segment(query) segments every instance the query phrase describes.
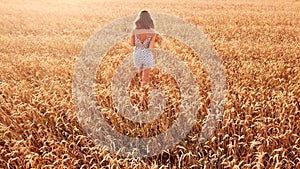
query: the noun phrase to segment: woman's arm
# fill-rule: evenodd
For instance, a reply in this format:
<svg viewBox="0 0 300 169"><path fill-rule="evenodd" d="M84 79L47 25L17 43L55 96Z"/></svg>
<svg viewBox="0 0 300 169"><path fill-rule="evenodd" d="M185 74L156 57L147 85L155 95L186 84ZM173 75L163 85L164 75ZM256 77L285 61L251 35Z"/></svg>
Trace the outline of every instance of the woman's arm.
<svg viewBox="0 0 300 169"><path fill-rule="evenodd" d="M135 29L131 31L133 32L130 34L132 34L131 39L131 46L135 46L135 40L134 36L136 32L135 33Z"/></svg>
<svg viewBox="0 0 300 169"><path fill-rule="evenodd" d="M133 34L131 37L131 46L135 46L135 39Z"/></svg>
<svg viewBox="0 0 300 169"><path fill-rule="evenodd" d="M151 39L149 46L149 49L153 49L154 47L156 36L156 34L154 34Z"/></svg>

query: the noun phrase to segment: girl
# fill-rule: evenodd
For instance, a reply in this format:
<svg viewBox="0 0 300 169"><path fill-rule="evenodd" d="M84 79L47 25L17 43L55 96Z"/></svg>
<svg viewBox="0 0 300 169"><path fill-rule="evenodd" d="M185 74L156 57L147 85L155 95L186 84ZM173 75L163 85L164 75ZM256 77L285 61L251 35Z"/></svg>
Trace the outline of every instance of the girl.
<svg viewBox="0 0 300 169"><path fill-rule="evenodd" d="M156 36L156 34L154 31L154 26L153 21L148 11L144 10L142 10L139 14L135 22L135 27L133 30L131 40L131 46L135 46L133 54L133 59L135 67L139 69L139 78L141 83L141 89L143 90L149 79L151 69L154 65L154 58L152 53L150 49L153 49Z"/></svg>

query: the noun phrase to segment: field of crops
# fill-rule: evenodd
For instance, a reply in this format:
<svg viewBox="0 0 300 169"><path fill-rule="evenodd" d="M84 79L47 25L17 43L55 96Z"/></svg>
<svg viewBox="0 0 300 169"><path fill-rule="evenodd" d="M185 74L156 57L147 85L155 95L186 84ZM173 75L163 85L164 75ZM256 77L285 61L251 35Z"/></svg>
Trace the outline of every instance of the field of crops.
<svg viewBox="0 0 300 169"><path fill-rule="evenodd" d="M124 1L92 0L88 1L80 0L47 0L43 1L1 0L0 7L0 168L154 168L300 168L300 19L300 2L296 0L251 0L227 0L205 1L182 0L166 1L154 0L145 2L133 0ZM205 143L198 143L198 134L201 130L202 121L211 100L207 73L185 45L169 37L160 36L161 42L156 47L175 53L181 60L185 61L196 78L200 91L200 108L198 121L186 138L173 148L153 157L137 158L125 158L106 151L87 135L80 124L76 115L72 93L73 75L76 59L91 35L113 20L124 16L136 14L144 8L152 12L167 13L181 18L195 25L209 37L221 60L225 70L227 90L226 101L222 120L213 134ZM111 125L119 132L134 137L149 137L165 131L178 114L177 104L180 100L178 88L171 76L155 68L152 73L152 88L160 88L170 99L165 110L165 115L151 124L141 125L125 120L115 113L111 97L110 82L114 71L120 62L133 51L128 38L120 42L110 49L100 65L96 78L95 90L98 104L102 107L101 111ZM129 91L132 103L143 110L147 109L148 97L141 97L137 86L137 79L133 79Z"/></svg>

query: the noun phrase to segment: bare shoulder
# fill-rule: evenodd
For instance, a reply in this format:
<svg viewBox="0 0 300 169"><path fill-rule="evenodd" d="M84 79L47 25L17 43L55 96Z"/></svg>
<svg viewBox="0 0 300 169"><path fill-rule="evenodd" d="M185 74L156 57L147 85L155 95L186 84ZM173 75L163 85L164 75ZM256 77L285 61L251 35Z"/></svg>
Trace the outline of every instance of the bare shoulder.
<svg viewBox="0 0 300 169"><path fill-rule="evenodd" d="M153 29L134 29L132 32L136 34L155 34L155 30Z"/></svg>
<svg viewBox="0 0 300 169"><path fill-rule="evenodd" d="M156 36L156 31L153 29L148 29L146 34L149 36L154 37Z"/></svg>
<svg viewBox="0 0 300 169"><path fill-rule="evenodd" d="M156 34L156 33L155 29L149 29L149 33L152 34Z"/></svg>
<svg viewBox="0 0 300 169"><path fill-rule="evenodd" d="M136 34L137 29L133 29L131 33L132 33L132 35Z"/></svg>

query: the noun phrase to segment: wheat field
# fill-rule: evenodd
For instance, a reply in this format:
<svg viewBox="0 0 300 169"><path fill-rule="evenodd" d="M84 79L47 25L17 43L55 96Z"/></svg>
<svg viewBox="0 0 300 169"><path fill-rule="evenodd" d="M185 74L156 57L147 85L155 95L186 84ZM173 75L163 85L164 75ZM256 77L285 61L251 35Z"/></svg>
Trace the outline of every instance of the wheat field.
<svg viewBox="0 0 300 169"><path fill-rule="evenodd" d="M184 0L164 1L154 0L145 2L132 0L125 1L117 0L92 0L88 1L80 0L47 0L43 1L1 0L0 5L0 130L0 168L146 168L158 169L166 168L300 168L300 23L300 2L296 0L230 0L200 1ZM201 129L201 122L211 99L209 93L210 89L205 71L189 51L187 47L173 39L161 36L162 42L156 47L175 53L186 62L196 78L201 90L201 110L198 121L186 138L173 148L153 157L137 158L125 158L106 151L89 137L78 122L72 96L72 85L74 66L77 58L90 36L114 19L129 15L137 14L142 9L147 9L151 12L161 12L177 16L195 25L209 37L224 66L226 76L227 94L222 120L213 134L205 143L198 143L197 134ZM178 88L172 77L155 68L152 73L153 84L160 87L171 99L166 110L166 115L152 123L141 126L124 119L114 113L109 84L114 71L118 65L133 50L127 38L110 49L99 68L96 79L95 89L99 105L105 108L103 114L117 131L136 137L151 136L165 131L177 114ZM139 101L136 77L129 86L131 101L141 109L147 109L148 98Z"/></svg>

